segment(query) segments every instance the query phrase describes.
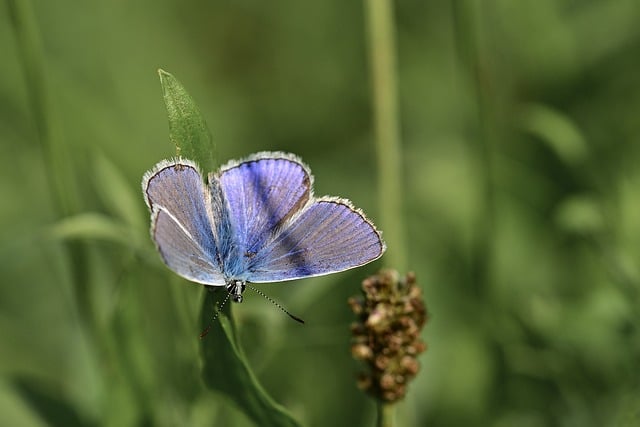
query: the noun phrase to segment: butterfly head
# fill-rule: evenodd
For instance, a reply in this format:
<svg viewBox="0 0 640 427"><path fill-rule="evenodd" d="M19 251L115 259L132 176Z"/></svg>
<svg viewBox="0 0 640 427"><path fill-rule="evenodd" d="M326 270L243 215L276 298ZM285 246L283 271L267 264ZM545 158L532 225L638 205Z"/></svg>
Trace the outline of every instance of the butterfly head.
<svg viewBox="0 0 640 427"><path fill-rule="evenodd" d="M243 300L243 293L246 287L245 281L232 279L227 281L226 288L234 302L241 303Z"/></svg>

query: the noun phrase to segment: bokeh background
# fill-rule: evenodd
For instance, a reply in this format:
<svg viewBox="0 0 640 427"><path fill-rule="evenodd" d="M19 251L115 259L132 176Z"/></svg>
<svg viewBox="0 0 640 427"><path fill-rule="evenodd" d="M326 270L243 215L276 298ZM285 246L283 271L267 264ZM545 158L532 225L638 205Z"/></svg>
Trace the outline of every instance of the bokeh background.
<svg viewBox="0 0 640 427"><path fill-rule="evenodd" d="M214 136L219 164L263 149L298 153L314 171L316 193L349 197L375 221L379 213L365 14L363 2L149 0L129 1L11 0L0 3L0 147L0 426L164 426L253 425L241 410L223 396L207 391L200 380L199 331L200 287L179 279L162 265L148 236L148 215L140 191L141 175L158 161L173 155L157 69L171 71L195 98ZM398 426L569 426L640 425L640 4L636 1L457 1L449 2L399 1L395 4L405 206L400 221L406 231L410 268L416 272L431 316L423 335L430 348L420 358L422 370L398 410ZM322 278L260 287L308 322L303 328L259 296L249 294L235 312L247 356L265 388L306 426L370 426L375 420L374 404L356 388L354 378L360 367L350 357L348 296L358 293L360 280L384 265L384 259L360 269Z"/></svg>

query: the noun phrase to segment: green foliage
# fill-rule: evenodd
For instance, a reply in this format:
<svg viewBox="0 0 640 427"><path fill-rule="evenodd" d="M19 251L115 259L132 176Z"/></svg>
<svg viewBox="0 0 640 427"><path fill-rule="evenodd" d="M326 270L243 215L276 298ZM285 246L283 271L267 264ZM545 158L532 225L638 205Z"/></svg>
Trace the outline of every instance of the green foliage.
<svg viewBox="0 0 640 427"><path fill-rule="evenodd" d="M203 384L200 339L203 297L202 288L179 279L162 264L148 235L148 216L140 191L141 176L159 159L176 155L167 138L166 113L155 73L159 65L176 74L189 89L215 135L220 162L262 150L287 150L300 155L313 169L316 193L348 197L374 220L379 222L364 9L360 2L192 2L186 1L92 2L11 0L0 5L0 42L3 59L0 81L0 198L0 425L39 426L49 425L162 426L256 425L243 405ZM429 348L420 358L421 370L396 412L399 426L593 426L638 424L640 337L640 57L640 18L636 0L578 2L542 0L534 2L396 2L402 177L409 267L415 270L431 317L423 337ZM338 275L260 287L307 321L302 328L261 298L250 294L234 310L235 329L246 360L265 389L304 425L371 426L375 408L354 385L355 366L349 351L350 311L345 301L380 264ZM224 337L209 336L211 346Z"/></svg>
<svg viewBox="0 0 640 427"><path fill-rule="evenodd" d="M185 158L197 161L204 171L213 171L216 164L213 154L213 140L205 121L192 98L176 78L164 70L158 70L169 120L169 138L176 147L176 154Z"/></svg>
<svg viewBox="0 0 640 427"><path fill-rule="evenodd" d="M211 324L211 315L226 297L226 292L207 292L203 305L201 316L202 325L203 329L211 327L210 331L202 340L201 350L204 363L203 368L203 378L206 385L211 388L229 396L257 425L280 426L300 426L295 420L264 391L253 373L241 348L236 329L231 316L231 303L225 305L218 318L219 324Z"/></svg>

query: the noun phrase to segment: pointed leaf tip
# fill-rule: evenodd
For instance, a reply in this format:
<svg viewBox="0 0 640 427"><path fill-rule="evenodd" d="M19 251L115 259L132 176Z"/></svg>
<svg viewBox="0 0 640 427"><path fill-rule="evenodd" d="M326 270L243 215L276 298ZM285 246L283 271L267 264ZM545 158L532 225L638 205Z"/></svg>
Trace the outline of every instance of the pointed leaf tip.
<svg viewBox="0 0 640 427"><path fill-rule="evenodd" d="M210 132L203 117L193 99L179 81L171 74L159 68L158 71L169 122L169 138L176 148L176 155L195 160L206 172L215 169L214 146Z"/></svg>

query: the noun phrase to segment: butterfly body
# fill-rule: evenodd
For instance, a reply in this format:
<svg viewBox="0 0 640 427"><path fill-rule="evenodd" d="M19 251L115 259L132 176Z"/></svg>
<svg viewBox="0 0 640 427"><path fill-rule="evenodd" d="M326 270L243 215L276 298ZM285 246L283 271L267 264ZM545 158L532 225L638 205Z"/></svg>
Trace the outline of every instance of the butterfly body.
<svg viewBox="0 0 640 427"><path fill-rule="evenodd" d="M214 173L210 173L206 184L197 166L189 160L179 159L161 162L145 174L142 184L144 196L151 213L151 236L165 264L177 274L189 280L209 286L225 286L234 301L241 302L246 282L259 283L284 281L333 273L362 265L379 258L386 248L380 234L369 220L347 200L334 197L314 198L312 191L313 179L307 166L292 154L263 152L238 162L230 162Z"/></svg>
<svg viewBox="0 0 640 427"><path fill-rule="evenodd" d="M226 282L226 288L229 294L234 302L242 302L243 298L242 295L246 287L246 282L242 280L232 279Z"/></svg>

